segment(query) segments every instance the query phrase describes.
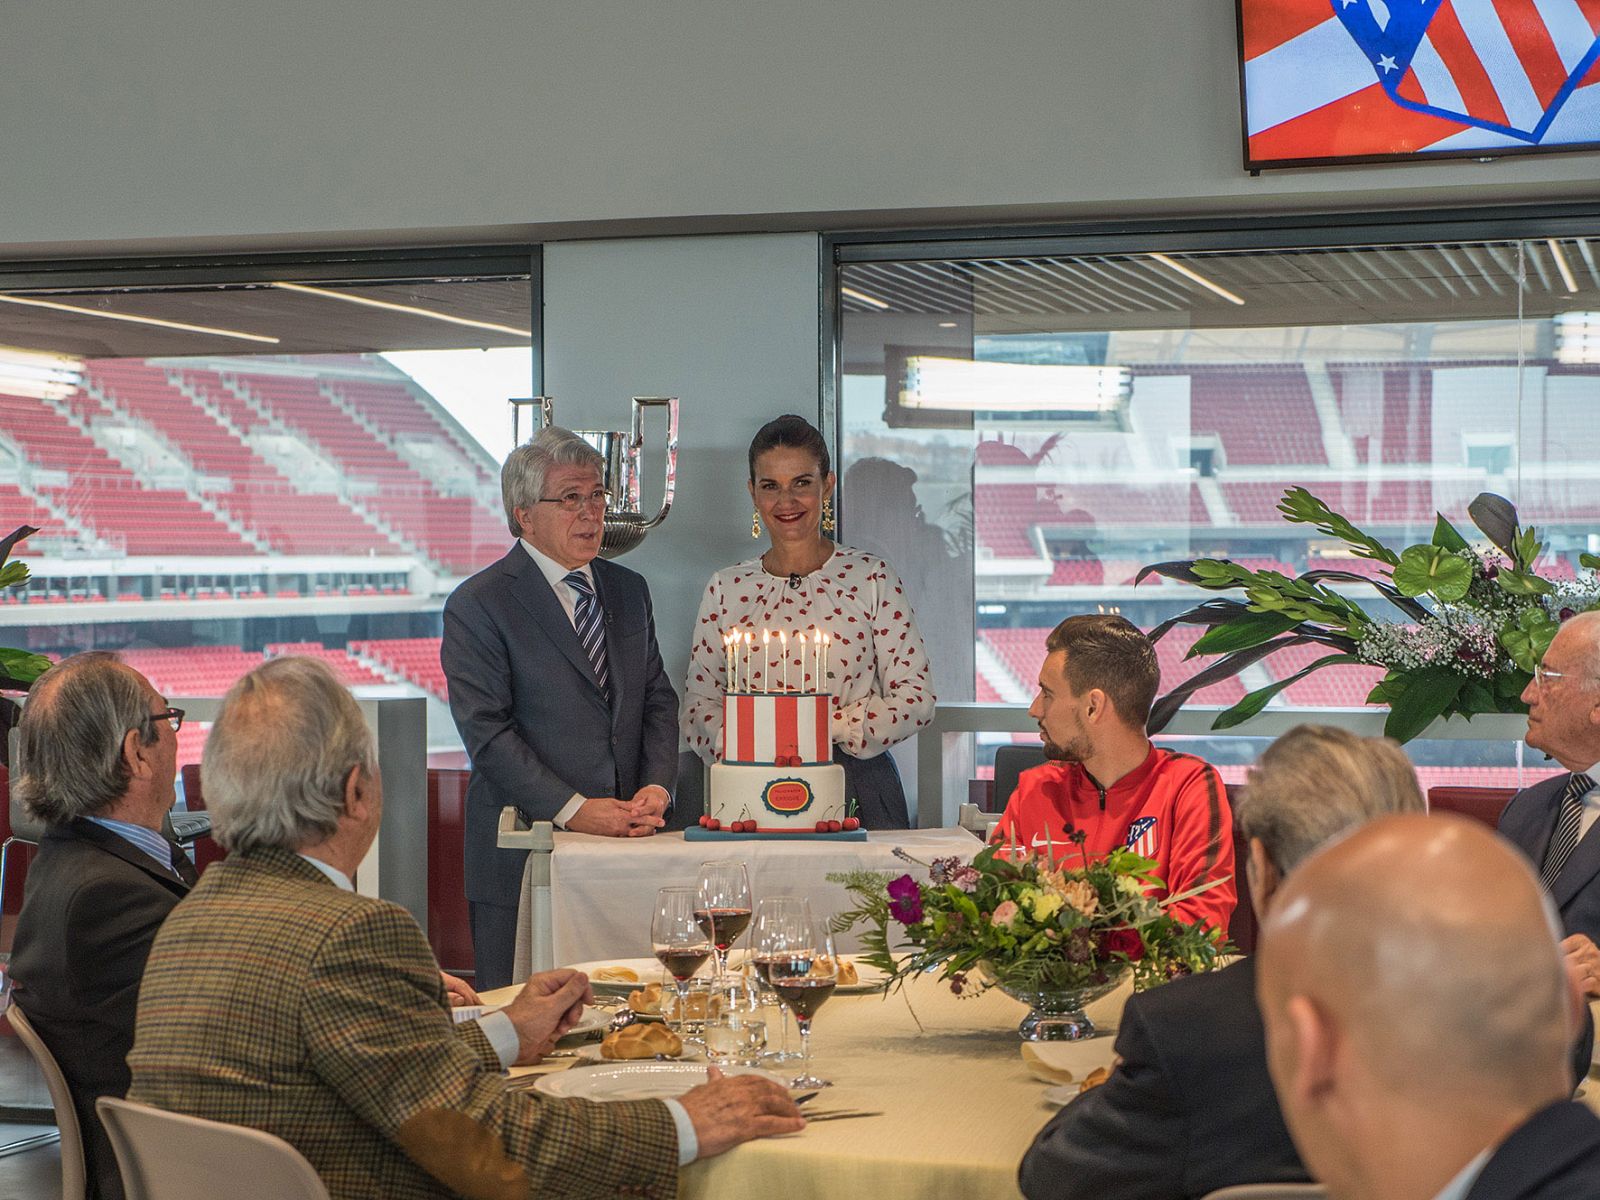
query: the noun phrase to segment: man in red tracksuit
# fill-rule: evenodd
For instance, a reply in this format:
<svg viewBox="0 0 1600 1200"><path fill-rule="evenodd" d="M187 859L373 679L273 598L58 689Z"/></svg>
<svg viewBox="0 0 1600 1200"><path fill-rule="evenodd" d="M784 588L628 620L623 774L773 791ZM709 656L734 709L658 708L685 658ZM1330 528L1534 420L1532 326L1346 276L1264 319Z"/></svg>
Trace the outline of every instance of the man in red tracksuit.
<svg viewBox="0 0 1600 1200"><path fill-rule="evenodd" d="M1117 615L1081 615L1064 620L1046 640L1047 656L1039 674L1039 693L1028 711L1038 722L1049 762L1023 773L991 840L1052 849L1058 861L1080 853L1068 839L1075 831L1087 835L1082 851L1096 858L1124 845L1157 862L1155 874L1165 883L1157 898L1175 894L1216 879L1224 882L1170 907L1172 916L1226 930L1236 902L1231 812L1220 776L1212 766L1193 756L1154 747L1144 730L1159 683L1159 670L1152 644L1136 626Z"/></svg>

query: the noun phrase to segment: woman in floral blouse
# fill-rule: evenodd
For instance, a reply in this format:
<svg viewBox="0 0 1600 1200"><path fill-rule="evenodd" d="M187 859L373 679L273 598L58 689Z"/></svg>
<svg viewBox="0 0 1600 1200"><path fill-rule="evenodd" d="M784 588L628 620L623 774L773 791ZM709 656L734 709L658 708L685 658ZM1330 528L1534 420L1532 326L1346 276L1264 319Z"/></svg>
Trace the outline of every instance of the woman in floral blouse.
<svg viewBox="0 0 1600 1200"><path fill-rule="evenodd" d="M866 829L907 828L908 814L904 790L888 749L931 721L935 703L926 654L908 598L894 570L880 558L833 543L831 497L835 480L822 434L802 418L790 414L764 425L749 447L750 490L755 506L751 536L765 529L770 543L764 554L715 573L706 587L695 631L681 723L686 744L709 764L720 758L727 656L723 636L734 630L752 632L751 683L755 690L816 690L814 636L826 632L824 689L833 695L831 730L835 758L846 770L846 793ZM771 643L762 644L762 631L771 630Z"/></svg>

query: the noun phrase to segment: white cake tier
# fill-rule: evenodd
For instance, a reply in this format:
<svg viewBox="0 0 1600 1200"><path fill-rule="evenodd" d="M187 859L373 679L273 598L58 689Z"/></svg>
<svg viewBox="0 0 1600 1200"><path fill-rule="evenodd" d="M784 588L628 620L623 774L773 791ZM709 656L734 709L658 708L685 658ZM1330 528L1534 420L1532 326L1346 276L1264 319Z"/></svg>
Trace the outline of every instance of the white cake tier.
<svg viewBox="0 0 1600 1200"><path fill-rule="evenodd" d="M809 766L829 763L832 759L830 720L831 695L825 693L727 693L724 698L724 734L722 762L735 766Z"/></svg>
<svg viewBox="0 0 1600 1200"><path fill-rule="evenodd" d="M845 770L837 764L797 767L748 767L716 763L710 767L710 793L705 811L725 826L733 821L756 820L758 832L780 832L814 829L817 821L844 818Z"/></svg>

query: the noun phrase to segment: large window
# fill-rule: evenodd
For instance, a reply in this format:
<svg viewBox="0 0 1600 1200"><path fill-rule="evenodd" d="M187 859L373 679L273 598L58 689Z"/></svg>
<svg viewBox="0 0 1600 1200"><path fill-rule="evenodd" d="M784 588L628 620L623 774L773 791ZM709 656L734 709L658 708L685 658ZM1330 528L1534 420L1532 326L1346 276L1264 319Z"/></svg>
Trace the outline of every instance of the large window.
<svg viewBox="0 0 1600 1200"><path fill-rule="evenodd" d="M1569 579L1600 528L1600 242L1567 236L1309 248L1089 252L1043 247L950 257L893 247L838 247L839 371L837 394L846 538L877 548L902 570L932 645L941 699L1023 703L1030 700L1047 630L1071 613L1117 610L1147 629L1205 597L1193 588L1155 578L1133 585L1141 565L1208 554L1293 573L1329 566L1371 573L1339 543L1282 520L1275 505L1286 488L1301 485L1392 546L1427 539L1437 510L1468 528L1465 505L1482 490L1507 495L1550 542L1549 572ZM1459 742L1415 746L1427 783L1522 781L1515 746ZM1313 710L1360 707L1379 670L1358 666L1322 671L1287 689L1274 705ZM1288 650L1197 696L1197 704L1225 705L1318 657ZM1166 689L1205 665L1183 657L1200 630L1179 628L1158 645ZM1256 747L1219 740L1205 748L1221 761L1247 761Z"/></svg>
<svg viewBox="0 0 1600 1200"><path fill-rule="evenodd" d="M346 256L340 261L57 269L0 276L0 526L40 528L14 552L30 564L33 582L0 598L0 641L57 656L93 648L117 650L168 696L216 696L263 657L292 651L323 657L363 695L445 695L438 658L439 610L453 584L503 553L509 539L499 501L498 466L511 441L507 398L535 392L534 260L528 250L419 257ZM458 739L442 703L430 704L429 741L437 762L460 759ZM182 761L197 760L206 729L193 721L180 734Z"/></svg>

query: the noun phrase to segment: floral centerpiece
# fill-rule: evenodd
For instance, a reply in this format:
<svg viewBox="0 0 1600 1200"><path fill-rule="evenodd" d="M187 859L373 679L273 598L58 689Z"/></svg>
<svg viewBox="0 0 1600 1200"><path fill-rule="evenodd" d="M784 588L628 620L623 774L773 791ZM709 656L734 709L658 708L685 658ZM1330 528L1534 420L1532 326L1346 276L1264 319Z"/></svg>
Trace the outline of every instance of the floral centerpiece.
<svg viewBox="0 0 1600 1200"><path fill-rule="evenodd" d="M1600 555L1582 554L1577 579L1557 582L1537 570L1545 547L1534 528L1521 528L1515 507L1500 495L1479 494L1467 511L1490 545L1476 548L1440 514L1430 541L1395 551L1359 529L1303 488L1290 488L1277 506L1287 522L1308 524L1346 543L1355 557L1381 564L1381 579L1344 570L1311 570L1293 578L1273 570L1252 570L1225 559L1206 558L1158 563L1141 569L1135 583L1153 572L1210 590L1243 592L1244 600L1210 600L1157 626L1149 635L1155 641L1179 623L1211 626L1188 653L1222 657L1156 702L1148 730L1158 733L1193 692L1234 675L1285 646L1324 645L1332 652L1296 672L1252 692L1214 719L1213 728L1229 728L1257 714L1279 692L1317 670L1340 664L1373 664L1387 671L1366 699L1390 708L1384 732L1404 743L1441 716L1526 712L1520 697L1563 619L1600 606ZM1334 581L1369 585L1400 614L1400 620L1379 620L1352 599L1326 586Z"/></svg>
<svg viewBox="0 0 1600 1200"><path fill-rule="evenodd" d="M1183 974L1211 969L1227 948L1222 932L1184 923L1166 913L1169 905L1217 885L1218 880L1162 900L1149 894L1162 886L1153 861L1124 848L1092 861L1083 851L1084 836L1080 831L1061 848L1076 847L1079 862L1057 861L1050 846L1041 852L1013 844L988 845L967 863L952 855L925 865L897 848L895 855L926 872L925 882L910 873L894 878L871 870L829 875L828 880L842 883L858 903L832 920L836 934L861 925L859 959L887 973L891 988L913 975L936 970L957 994L972 994L994 985L1033 1007L1020 1030L1025 1038L1085 1036L1093 1030L1079 1009L1132 974L1135 988L1145 988ZM896 942L908 946L897 959Z"/></svg>

